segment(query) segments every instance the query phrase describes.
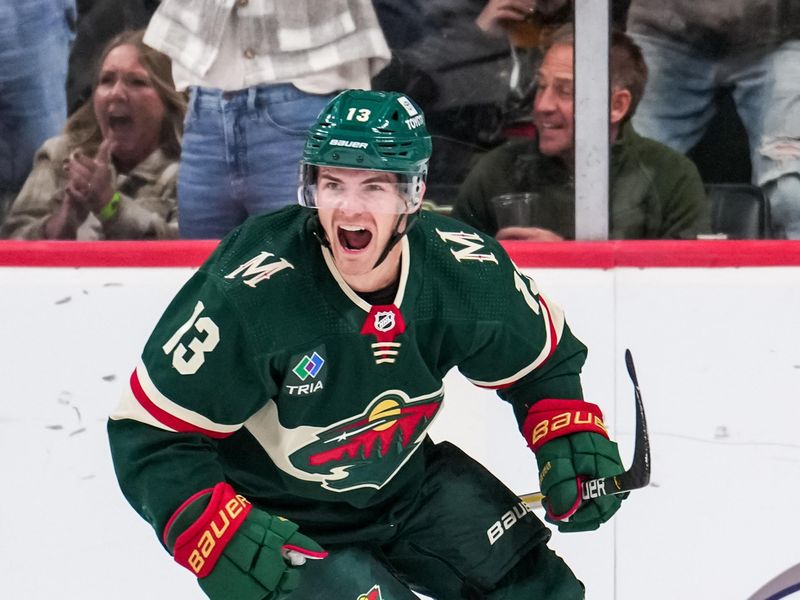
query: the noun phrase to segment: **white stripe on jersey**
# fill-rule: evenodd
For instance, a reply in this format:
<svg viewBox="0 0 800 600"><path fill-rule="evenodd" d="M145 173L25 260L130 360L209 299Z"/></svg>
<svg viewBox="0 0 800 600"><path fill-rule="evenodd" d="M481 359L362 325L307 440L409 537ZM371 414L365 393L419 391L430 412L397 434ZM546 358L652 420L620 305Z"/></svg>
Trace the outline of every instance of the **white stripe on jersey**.
<svg viewBox="0 0 800 600"><path fill-rule="evenodd" d="M136 368L136 374L141 387L150 402L158 408L177 420L187 423L195 427L223 435L229 435L242 427L243 423L233 425L216 423L197 412L182 407L162 394L152 381L145 365L140 361ZM154 417L138 400L129 386L125 391L118 407L111 416L112 419L130 418L145 423L170 431L177 431Z"/></svg>
<svg viewBox="0 0 800 600"><path fill-rule="evenodd" d="M168 431L175 432L176 430L167 426L156 419L141 405L132 392L130 385L128 385L123 392L118 405L108 417L112 420L117 420L130 419L155 427Z"/></svg>
<svg viewBox="0 0 800 600"><path fill-rule="evenodd" d="M469 379L475 386L490 388L497 388L506 386L513 383L542 365L554 350L562 336L565 322L563 310L556 304L550 304L540 293L539 298L545 329L546 340L541 351L534 361L509 377L494 381L481 381ZM555 334L555 340L551 335L551 328Z"/></svg>

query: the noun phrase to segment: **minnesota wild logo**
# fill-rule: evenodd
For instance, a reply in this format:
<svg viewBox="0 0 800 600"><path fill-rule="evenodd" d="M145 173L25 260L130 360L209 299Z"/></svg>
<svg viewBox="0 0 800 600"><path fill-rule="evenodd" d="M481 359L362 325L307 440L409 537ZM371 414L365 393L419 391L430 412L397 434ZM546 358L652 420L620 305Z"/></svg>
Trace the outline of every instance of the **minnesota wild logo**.
<svg viewBox="0 0 800 600"><path fill-rule="evenodd" d="M361 414L335 424L317 433L315 440L298 449L288 457L292 465L300 470L322 476L323 487L335 491L344 491L364 487L372 487L378 489L388 482L418 447L426 431L441 405L442 391L412 400L401 390L389 390L376 397Z"/></svg>
<svg viewBox="0 0 800 600"><path fill-rule="evenodd" d="M379 585L374 585L367 594L362 594L358 596L357 600L382 600L381 592Z"/></svg>

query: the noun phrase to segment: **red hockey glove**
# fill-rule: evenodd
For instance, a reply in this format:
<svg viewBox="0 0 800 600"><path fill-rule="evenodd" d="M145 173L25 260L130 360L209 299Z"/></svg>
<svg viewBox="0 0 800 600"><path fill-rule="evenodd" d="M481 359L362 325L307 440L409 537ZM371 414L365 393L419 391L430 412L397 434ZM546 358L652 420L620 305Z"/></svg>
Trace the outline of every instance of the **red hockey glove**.
<svg viewBox="0 0 800 600"><path fill-rule="evenodd" d="M328 555L316 542L298 532L298 526L285 519L273 516L252 506L243 496L237 495L228 483L219 483L214 487L195 494L178 509L165 527L164 540L167 548L173 553L175 560L197 576L200 586L211 600L234 598L238 600L264 600L297 587L300 573L296 567L305 562L305 558L320 559Z"/></svg>
<svg viewBox="0 0 800 600"><path fill-rule="evenodd" d="M541 400L532 406L523 425L523 432L529 445L535 453L540 474L540 484L546 510L546 520L558 526L559 531L568 532L595 530L619 509L621 502L627 495L609 495L581 502L580 485L582 480L618 475L624 471L616 444L609 440L600 409L596 405L576 400L548 400Z"/></svg>

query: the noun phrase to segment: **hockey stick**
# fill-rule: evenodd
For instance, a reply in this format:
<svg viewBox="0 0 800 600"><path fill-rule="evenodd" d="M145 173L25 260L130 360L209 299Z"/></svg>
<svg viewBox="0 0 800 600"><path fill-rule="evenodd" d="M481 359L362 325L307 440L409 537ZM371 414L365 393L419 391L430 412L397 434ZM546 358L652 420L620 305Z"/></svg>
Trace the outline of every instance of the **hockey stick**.
<svg viewBox="0 0 800 600"><path fill-rule="evenodd" d="M632 463L628 470L616 476L586 480L579 478L582 502L607 495L619 494L647 486L650 479L650 447L644 407L634 366L631 351L626 349L625 354L625 363L634 388L636 407L636 419L635 442ZM540 491L522 495L519 498L531 509L541 507L544 496Z"/></svg>
<svg viewBox="0 0 800 600"><path fill-rule="evenodd" d="M793 594L800 589L800 564L797 564L775 577L763 586L754 594L747 600L778 600Z"/></svg>

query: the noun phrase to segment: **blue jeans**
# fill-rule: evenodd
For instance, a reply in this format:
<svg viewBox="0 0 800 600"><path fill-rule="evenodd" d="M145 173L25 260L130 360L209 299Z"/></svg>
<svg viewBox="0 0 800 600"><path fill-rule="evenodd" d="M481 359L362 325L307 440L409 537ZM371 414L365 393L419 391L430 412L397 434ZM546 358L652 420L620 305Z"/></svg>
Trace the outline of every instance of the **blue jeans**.
<svg viewBox="0 0 800 600"><path fill-rule="evenodd" d="M179 226L181 238L189 239L218 239L243 222L248 216L272 211L297 201L298 169L308 129L333 95L316 95L303 92L289 84L274 84L225 93L220 90L194 87L190 89L190 100L186 119L178 181Z"/></svg>
<svg viewBox="0 0 800 600"><path fill-rule="evenodd" d="M731 87L734 101L748 136L754 183L763 187L770 201L774 234L778 237L800 237L800 181L795 181L800 170L800 41L788 41L776 48L708 58L690 47L671 41L633 33L635 40L642 50L649 69L649 78L644 96L633 118L634 127L641 135L658 140L685 154L699 141L714 115L714 100L717 89Z"/></svg>
<svg viewBox="0 0 800 600"><path fill-rule="evenodd" d="M773 231L776 237L785 237L789 239L800 239L800 39L786 42L770 55L770 70L776 74L769 92L763 132L763 142L759 149L760 157L756 168L758 176L757 183L764 189L770 204Z"/></svg>
<svg viewBox="0 0 800 600"><path fill-rule="evenodd" d="M62 132L67 113L65 88L69 47L74 35L76 12L74 0L8 0L0 2L0 217L2 217L2 198L15 196L30 173L34 154L45 140Z"/></svg>

